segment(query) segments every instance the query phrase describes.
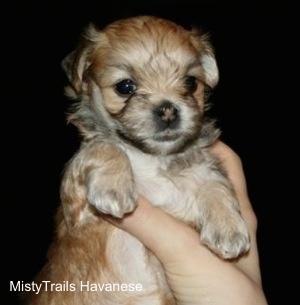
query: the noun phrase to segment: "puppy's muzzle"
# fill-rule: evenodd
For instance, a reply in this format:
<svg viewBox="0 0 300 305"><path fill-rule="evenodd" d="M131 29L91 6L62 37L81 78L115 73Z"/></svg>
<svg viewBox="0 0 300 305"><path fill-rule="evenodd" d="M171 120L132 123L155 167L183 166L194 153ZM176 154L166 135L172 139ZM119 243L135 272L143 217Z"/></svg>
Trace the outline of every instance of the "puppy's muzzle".
<svg viewBox="0 0 300 305"><path fill-rule="evenodd" d="M169 101L165 101L157 107L154 111L153 113L154 115L154 119L157 125L158 131L162 131L166 129L175 129L179 126L180 120L179 110L174 104Z"/></svg>

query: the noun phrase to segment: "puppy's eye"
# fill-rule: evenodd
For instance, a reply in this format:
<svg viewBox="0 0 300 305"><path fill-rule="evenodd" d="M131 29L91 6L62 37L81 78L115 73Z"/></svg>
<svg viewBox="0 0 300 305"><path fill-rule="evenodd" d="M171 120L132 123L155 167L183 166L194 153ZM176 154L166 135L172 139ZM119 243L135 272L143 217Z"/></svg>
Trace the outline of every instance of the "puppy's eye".
<svg viewBox="0 0 300 305"><path fill-rule="evenodd" d="M197 89L197 81L196 77L192 76L187 76L185 80L185 85L188 91L192 93Z"/></svg>
<svg viewBox="0 0 300 305"><path fill-rule="evenodd" d="M134 82L130 79L125 79L116 84L115 87L116 90L120 95L127 96L131 94L136 90L136 86Z"/></svg>

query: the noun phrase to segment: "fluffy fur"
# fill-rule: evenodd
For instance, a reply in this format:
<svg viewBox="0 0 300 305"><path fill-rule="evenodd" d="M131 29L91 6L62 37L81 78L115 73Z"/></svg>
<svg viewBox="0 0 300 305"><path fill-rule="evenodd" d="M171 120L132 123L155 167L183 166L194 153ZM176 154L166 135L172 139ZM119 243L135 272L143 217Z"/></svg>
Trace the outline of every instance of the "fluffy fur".
<svg viewBox="0 0 300 305"><path fill-rule="evenodd" d="M61 185L61 205L58 213L56 237L49 253L49 259L36 282L65 283L77 285L75 291L59 291L43 288L40 293L31 295L28 305L95 305L126 304L135 305L176 304L166 282L163 270L155 257L136 239L108 223L100 216L104 213L120 218L135 209L137 194L141 194L170 214L190 224L199 230L199 242L203 243L223 259L235 258L249 250L249 234L239 211L239 206L231 184L216 158L206 148L218 138L219 132L211 121L205 120L205 89L214 87L218 81L218 70L212 49L206 36L195 30L187 30L169 21L153 17L143 16L114 22L101 31L92 26L86 29L78 46L62 63L71 84L66 90L68 96L77 101L67 120L77 126L82 136L82 144L79 150L67 165ZM81 283L141 283L142 291L101 291L93 292L80 289Z"/></svg>

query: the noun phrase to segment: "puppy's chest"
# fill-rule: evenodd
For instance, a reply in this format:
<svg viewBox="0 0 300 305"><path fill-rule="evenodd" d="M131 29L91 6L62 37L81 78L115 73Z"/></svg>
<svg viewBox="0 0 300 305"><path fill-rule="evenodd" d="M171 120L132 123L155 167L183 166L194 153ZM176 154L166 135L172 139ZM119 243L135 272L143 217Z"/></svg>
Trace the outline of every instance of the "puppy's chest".
<svg viewBox="0 0 300 305"><path fill-rule="evenodd" d="M191 155L186 158L184 155L174 156L154 156L148 155L134 151L128 150L127 154L130 160L137 189L138 192L146 197L155 205L169 208L173 205L179 207L178 205L183 204L197 193L197 191L206 181L210 179L211 171L209 167L209 162L200 154L196 156Z"/></svg>

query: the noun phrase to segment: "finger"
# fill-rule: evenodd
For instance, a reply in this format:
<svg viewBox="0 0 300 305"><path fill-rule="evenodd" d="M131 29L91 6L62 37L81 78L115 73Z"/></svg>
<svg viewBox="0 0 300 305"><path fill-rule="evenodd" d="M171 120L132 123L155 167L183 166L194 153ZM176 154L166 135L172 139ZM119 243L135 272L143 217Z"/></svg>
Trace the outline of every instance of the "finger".
<svg viewBox="0 0 300 305"><path fill-rule="evenodd" d="M184 255L184 250L188 247L194 247L195 243L199 245L199 234L191 228L167 214L160 209L153 206L143 197L139 197L137 208L131 213L127 215L121 220L110 217L106 219L118 227L130 233L138 239L149 249L154 253L163 264L171 259L177 260L179 255Z"/></svg>

